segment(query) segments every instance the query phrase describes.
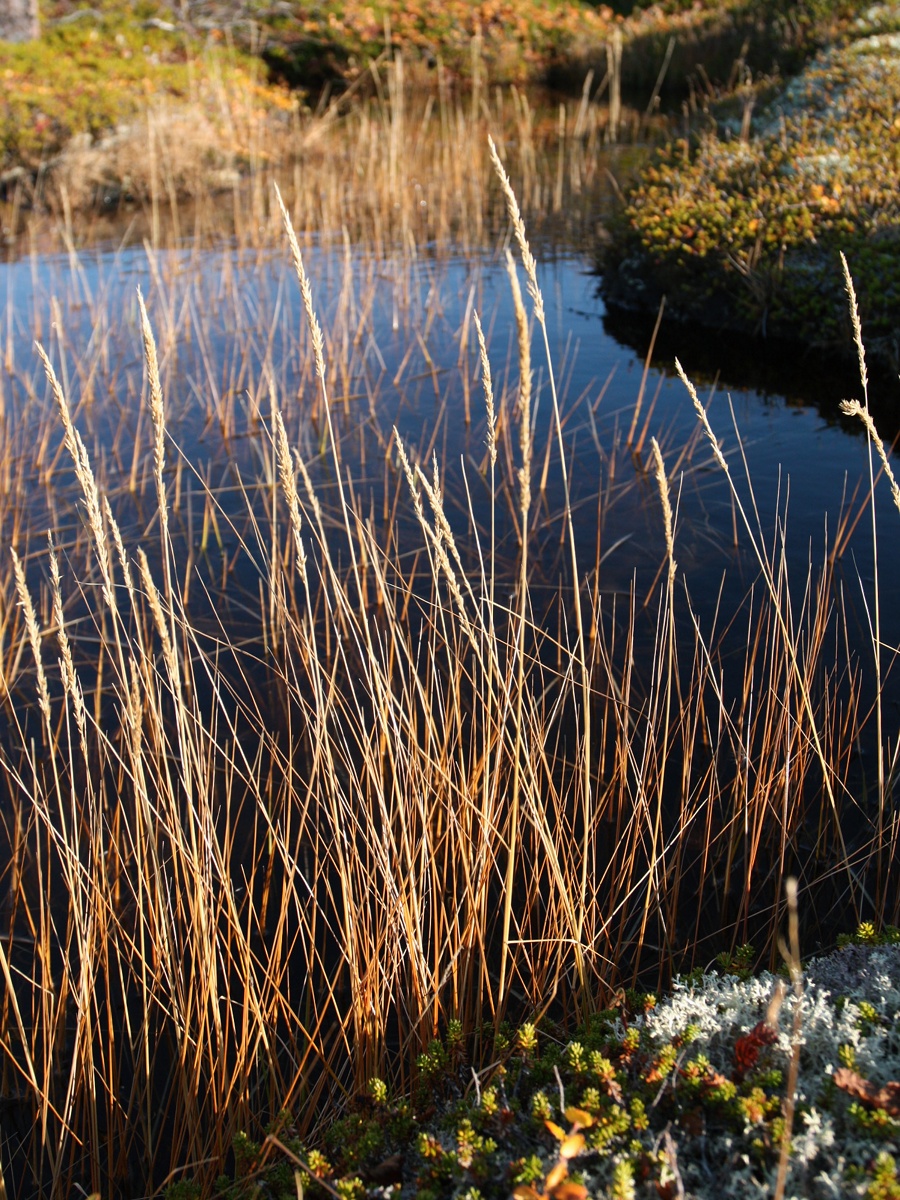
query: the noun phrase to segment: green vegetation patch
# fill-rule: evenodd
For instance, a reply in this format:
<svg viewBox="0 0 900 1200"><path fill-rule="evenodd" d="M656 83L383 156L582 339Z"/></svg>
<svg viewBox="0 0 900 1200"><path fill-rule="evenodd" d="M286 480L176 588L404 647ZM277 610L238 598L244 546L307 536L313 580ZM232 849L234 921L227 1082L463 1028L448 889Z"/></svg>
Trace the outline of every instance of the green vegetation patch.
<svg viewBox="0 0 900 1200"><path fill-rule="evenodd" d="M579 71L607 69L606 47L615 28L620 28L623 41L622 80L645 104L672 37L676 44L666 75L680 87L699 61L710 75L718 75L720 61L727 75L742 47L752 62L767 70L773 62L799 64L845 22L858 4L848 0L702 0L616 1L596 4L578 0L415 0L399 5L381 0L325 0L319 6L288 0L273 19L260 7L261 20L278 52L289 58L289 46L306 71L316 69L316 55L330 54L345 75L351 75L384 49L388 40L412 59L433 63L438 59L456 75L470 76L474 67L487 73L493 82L541 82L550 78L574 83Z"/></svg>
<svg viewBox="0 0 900 1200"><path fill-rule="evenodd" d="M324 86L354 84L387 54L402 52L410 78L423 83L440 62L452 80L474 76L494 84L556 80L581 87L590 67L601 82L614 29L622 34L621 81L644 104L664 61L668 62L666 86L682 90L699 57L715 78L719 63L730 69L746 41L751 65L808 53L827 31L844 21L850 0L800 0L785 7L772 0L670 1L653 5L597 5L577 0L417 0L401 5L383 0L281 0L276 6L260 0L188 0L172 8L159 1L49 0L41 9L42 37L29 44L0 43L0 175L38 174L73 143L95 147L145 118L151 108L179 109L220 159L246 155L250 106L276 127L277 142L284 114L297 107L297 94L316 97ZM129 173L127 164L116 165L113 154L103 173L119 183Z"/></svg>
<svg viewBox="0 0 900 1200"><path fill-rule="evenodd" d="M192 38L174 28L158 28L151 20L168 24L152 5L141 9L116 5L103 10L72 10L61 24L50 14L43 14L44 28L39 40L16 44L0 42L0 171L16 166L35 171L80 135L96 140L142 116L153 103L195 107L219 121L234 99L283 112L294 106L284 90L267 85L260 61L214 38Z"/></svg>
<svg viewBox="0 0 900 1200"><path fill-rule="evenodd" d="M721 971L682 979L666 999L633 992L621 993L614 1008L597 1012L571 1039L549 1022L482 1030L481 1047L489 1066L474 1070L458 1022L450 1022L443 1040L434 1040L419 1061L419 1084L408 1099L394 1098L384 1080L372 1079L368 1094L326 1132L322 1149L306 1147L291 1134L289 1113L278 1119L279 1144L235 1139L233 1173L219 1179L219 1194L233 1200L262 1195L295 1196L298 1177L305 1195L355 1197L414 1196L430 1200L583 1200L595 1197L631 1200L682 1195L739 1199L772 1196L783 1150L787 1149L787 1195L900 1200L896 1147L900 1136L899 930L862 926L847 948L808 964L800 997L775 974L749 974L754 952L749 945L719 959ZM796 1090L789 1095L794 1040L801 1047Z"/></svg>
<svg viewBox="0 0 900 1200"><path fill-rule="evenodd" d="M574 56L601 52L609 33L612 10L573 0L479 0L412 0L402 5L366 0L326 0L321 4L289 2L280 7L277 20L263 14L268 43L265 53L268 62L297 83L313 82L329 68L336 75L353 78L389 46L400 49L412 61L435 65L439 60L454 73L469 76L474 64L495 82L521 82L544 78L550 70Z"/></svg>
<svg viewBox="0 0 900 1200"><path fill-rule="evenodd" d="M605 286L608 300L623 307L653 310L665 294L669 313L677 318L738 330L803 340L810 344L849 347L849 326L837 255L843 249L855 279L868 349L896 361L900 339L900 67L900 5L890 5L858 22L855 40L818 55L805 71L777 94L754 121L751 136L741 137L742 113L727 113L695 143L679 140L656 155L628 193L606 267ZM881 31L870 32L877 17Z"/></svg>

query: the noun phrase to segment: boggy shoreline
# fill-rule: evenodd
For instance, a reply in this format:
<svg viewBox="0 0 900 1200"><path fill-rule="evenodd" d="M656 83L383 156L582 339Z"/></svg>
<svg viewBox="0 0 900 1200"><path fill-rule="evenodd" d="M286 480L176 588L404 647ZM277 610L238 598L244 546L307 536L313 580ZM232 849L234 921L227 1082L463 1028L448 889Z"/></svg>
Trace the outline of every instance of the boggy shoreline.
<svg viewBox="0 0 900 1200"><path fill-rule="evenodd" d="M302 131L315 115L337 116L366 95L389 96L388 67L402 57L404 83L431 92L464 91L483 98L494 87L548 86L605 108L607 100L632 104L650 120L661 106L676 113L699 79L716 92L732 90L742 71L778 73L796 69L844 18L850 0L798 0L786 15L773 0L700 0L687 7L679 0L616 0L612 5L454 0L450 5L424 0L412 6L373 8L360 0L326 0L313 11L293 1L250 11L237 0L187 0L175 10L155 0L88 7L80 0L50 0L41 8L42 36L25 44L0 43L0 67L7 85L0 106L0 194L20 207L88 211L144 202L157 190L188 197L233 187L236 179L295 156Z"/></svg>

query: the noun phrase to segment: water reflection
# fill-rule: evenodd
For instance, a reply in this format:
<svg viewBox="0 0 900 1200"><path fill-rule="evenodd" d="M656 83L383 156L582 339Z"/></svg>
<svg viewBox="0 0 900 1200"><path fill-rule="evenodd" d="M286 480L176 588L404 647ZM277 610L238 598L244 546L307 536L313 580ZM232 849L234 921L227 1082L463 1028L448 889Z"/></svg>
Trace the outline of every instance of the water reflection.
<svg viewBox="0 0 900 1200"><path fill-rule="evenodd" d="M309 338L287 255L279 248L159 251L134 247L25 259L0 265L0 292L6 308L3 401L8 475L28 511L7 494L8 520L27 541L49 527L77 529L73 481L60 451L61 430L31 343L41 340L55 362L73 411L125 531L140 537L149 518L144 499L152 455L135 294L143 289L160 344L175 512L192 547L210 544L209 522L197 513L209 488L227 511L270 475L269 426L273 400L283 410L291 439L329 501L336 489L325 451L325 421L312 378ZM643 374L651 326L606 313L588 264L577 256L560 255L539 265L572 487L573 522L583 571L598 593L650 593L665 552L658 507L648 467L650 437L659 439L677 498L676 553L697 604L710 597L737 605L756 568L737 538L734 505L700 438L696 416L672 365L677 354L709 403L710 419L764 530L783 538L800 575L825 557L842 531L853 527L853 542L840 545L856 596L872 555L870 523L860 519L868 467L862 426L837 416L838 401L859 391L853 372L762 344L691 338L662 322L651 367ZM416 531L406 500L398 495L393 428L418 461L438 460L451 510L464 526L470 509L484 528L485 421L472 313L478 311L487 334L502 422L514 424L517 364L508 280L497 257L400 256L389 261L316 238L305 248L317 309L326 337L329 386L344 468L372 512ZM562 505L546 363L534 337L534 571L558 582ZM519 543L512 496L496 531L498 557L512 571ZM873 378L871 388L876 418L895 411L896 390ZM895 518L885 486L877 492L886 530ZM896 567L883 555L882 587L894 588Z"/></svg>

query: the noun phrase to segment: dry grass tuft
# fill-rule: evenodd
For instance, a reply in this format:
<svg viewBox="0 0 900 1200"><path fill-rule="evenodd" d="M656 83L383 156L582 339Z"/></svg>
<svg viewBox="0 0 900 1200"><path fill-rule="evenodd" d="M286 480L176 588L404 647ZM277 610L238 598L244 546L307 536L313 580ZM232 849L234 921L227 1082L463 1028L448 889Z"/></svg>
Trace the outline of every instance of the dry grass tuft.
<svg viewBox="0 0 900 1200"><path fill-rule="evenodd" d="M232 379L213 369L210 330L150 249L161 353L143 302L135 330L145 354L131 387L141 421L102 453L88 451L95 413L87 399L110 353L101 296L85 299L97 337L71 372L63 328L22 385L36 409L43 388L63 427L41 423L33 460L56 507L51 551L28 549L28 524L3 493L3 515L17 548L0 586L4 713L0 1041L4 1090L27 1116L13 1155L22 1195L151 1190L189 1166L207 1195L239 1131L258 1131L287 1108L301 1137L378 1075L407 1091L423 1070L419 1056L452 1018L470 1045L513 1016L585 1017L638 977L655 984L753 938L773 963L784 880L801 869L811 910L829 928L838 908L896 921L898 886L888 738L877 813L854 803L853 751L874 724L867 688L842 652L848 629L828 560L820 576L792 580L780 526L768 542L749 487L725 456L687 379L705 433L670 476L655 438L651 465L662 508L660 581L643 607L632 593L609 602L580 558L569 489L567 451L536 266L501 175L529 285L516 303L517 389L493 372L480 320L477 349L486 402L485 510L475 507L473 479L377 426L375 385L365 429L350 394L364 385L375 286L348 266L332 321L318 322L301 215L310 193L278 205L299 285L302 313L291 308L288 284L275 288L289 370L277 371L270 344L253 374L254 335L237 327ZM705 623L676 562L678 488L693 459L722 468L759 576L739 612ZM171 360L189 329L205 372L199 424L231 464L225 477L185 461L172 436ZM543 456L560 477L559 513L540 513L530 485L535 451L532 320L543 333L552 411ZM353 474L353 436L384 472L383 492ZM256 463L253 481L228 453L246 428ZM552 590L535 583L546 542L558 547ZM427 350L428 320L398 302L397 313ZM240 288L223 275L219 290L243 313ZM497 530L515 527L519 539L504 557ZM744 628L737 653L718 623ZM379 263L385 242L366 243Z"/></svg>

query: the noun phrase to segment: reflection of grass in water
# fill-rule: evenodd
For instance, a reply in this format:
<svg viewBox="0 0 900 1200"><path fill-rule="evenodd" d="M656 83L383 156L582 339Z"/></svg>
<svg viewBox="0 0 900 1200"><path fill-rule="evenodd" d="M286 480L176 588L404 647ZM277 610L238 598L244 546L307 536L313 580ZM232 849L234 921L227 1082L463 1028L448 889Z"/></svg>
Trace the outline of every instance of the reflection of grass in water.
<svg viewBox="0 0 900 1200"><path fill-rule="evenodd" d="M868 675L842 646L846 620L831 588L830 568L792 588L779 530L767 541L749 487L717 449L696 442L681 466L721 464L759 566L759 583L739 616L748 632L738 656L723 634L732 613L704 628L676 569L679 529L667 530L661 579L643 611L628 597L611 620L571 537L550 619L536 620L527 572L503 582L493 554L495 520L449 520L445 481L457 468L421 460L389 439L381 452L394 508L413 508L420 532L412 558L393 514L381 526L367 495L348 476L335 383L363 297L348 296L332 330L317 331L311 293L303 284L308 329L289 344L331 467L334 499L325 503L318 455L293 448L285 383L270 369L248 414L260 429L271 410L272 439L258 436L263 479L237 524L235 505L195 482L209 543L230 540L213 631L193 619L205 582L173 532L185 489L167 429L165 373L185 317L159 307L161 385L154 384L154 338L143 324L152 400L143 439L155 448L145 470L139 444L133 480L145 513L134 554L48 360L45 368L65 429L65 448L43 462L49 481L66 454L74 463L88 521L66 547L49 552L49 584L34 584L47 552L30 548L25 514L4 494L21 564L5 581L3 612L6 747L3 1069L33 1132L18 1138L13 1170L47 1193L145 1187L188 1165L207 1191L234 1138L288 1109L303 1136L318 1117L383 1075L402 1093L418 1078L421 1054L452 1018L465 1040L501 1028L506 1018L586 1019L639 977L652 986L754 937L762 961L773 961L785 876L800 873L811 936L829 941L838 921L897 919L890 733L867 707ZM515 391L495 384L498 462L483 469L493 515L518 525L522 557L532 536L523 461L542 462ZM249 645L230 635L228 560L256 563L258 638ZM877 719L885 747L877 790L865 799L848 794L852 753ZM671 505L673 447L652 448L661 517ZM209 419L233 437L237 409L210 399ZM647 658L634 659L647 612L655 633ZM527 327L521 326L519 371L527 374ZM559 461L556 420L547 457L558 472ZM41 664L35 707L27 662Z"/></svg>

